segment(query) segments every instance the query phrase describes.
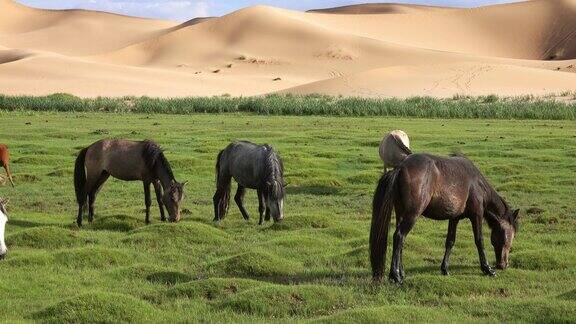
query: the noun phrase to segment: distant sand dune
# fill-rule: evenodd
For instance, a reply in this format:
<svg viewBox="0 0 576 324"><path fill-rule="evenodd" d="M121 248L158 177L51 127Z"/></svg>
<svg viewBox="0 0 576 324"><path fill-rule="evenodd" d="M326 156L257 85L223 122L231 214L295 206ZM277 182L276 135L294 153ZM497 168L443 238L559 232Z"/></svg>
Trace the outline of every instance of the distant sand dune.
<svg viewBox="0 0 576 324"><path fill-rule="evenodd" d="M45 94L53 92L67 92L85 97L131 95L170 96L205 95L257 95L275 92L318 93L372 97L424 95L447 97L457 94L543 94L576 89L576 0L542 0L472 9L462 9L391 4L369 4L317 10L305 13L264 6L249 7L221 17L194 18L182 24L82 10L44 10L30 8L8 0L0 0L0 94Z"/></svg>

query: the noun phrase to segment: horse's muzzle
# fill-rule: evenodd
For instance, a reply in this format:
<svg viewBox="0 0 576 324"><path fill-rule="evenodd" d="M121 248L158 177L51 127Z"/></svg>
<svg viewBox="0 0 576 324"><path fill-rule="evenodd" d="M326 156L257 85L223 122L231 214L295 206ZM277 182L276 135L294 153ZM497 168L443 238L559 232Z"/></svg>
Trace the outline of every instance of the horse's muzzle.
<svg viewBox="0 0 576 324"><path fill-rule="evenodd" d="M0 260L4 260L6 256L6 252L5 254L0 254Z"/></svg>

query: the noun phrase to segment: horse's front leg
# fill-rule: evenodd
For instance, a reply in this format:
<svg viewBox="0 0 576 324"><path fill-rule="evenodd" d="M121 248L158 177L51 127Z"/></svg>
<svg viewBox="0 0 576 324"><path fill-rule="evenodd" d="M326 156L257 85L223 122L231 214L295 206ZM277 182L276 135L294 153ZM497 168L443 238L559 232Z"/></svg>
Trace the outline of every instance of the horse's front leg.
<svg viewBox="0 0 576 324"><path fill-rule="evenodd" d="M449 264L449 260L452 249L455 243L456 236L457 226L459 222L459 219L450 219L449 222L448 230L446 238L445 247L445 252L443 260L441 266L441 271L443 275L449 275L448 268Z"/></svg>
<svg viewBox="0 0 576 324"><path fill-rule="evenodd" d="M261 225L263 224L264 214L266 210L265 201L265 199L262 191L261 190L257 190L258 199L259 203L259 225Z"/></svg>
<svg viewBox="0 0 576 324"><path fill-rule="evenodd" d="M145 219L146 224L150 224L150 208L151 204L150 187L150 182L145 181L143 182L144 188L145 208L145 214L146 212Z"/></svg>
<svg viewBox="0 0 576 324"><path fill-rule="evenodd" d="M153 184L155 191L155 193L160 212L161 220L162 222L166 221L165 213L164 210L164 206L162 200L162 193L163 193L160 181L154 181Z"/></svg>
<svg viewBox="0 0 576 324"><path fill-rule="evenodd" d="M470 219L471 219L475 242L478 252L480 265L482 270L486 275L495 276L496 272L491 268L487 261L486 257L483 243L482 226L482 214L478 214L476 215L472 215Z"/></svg>

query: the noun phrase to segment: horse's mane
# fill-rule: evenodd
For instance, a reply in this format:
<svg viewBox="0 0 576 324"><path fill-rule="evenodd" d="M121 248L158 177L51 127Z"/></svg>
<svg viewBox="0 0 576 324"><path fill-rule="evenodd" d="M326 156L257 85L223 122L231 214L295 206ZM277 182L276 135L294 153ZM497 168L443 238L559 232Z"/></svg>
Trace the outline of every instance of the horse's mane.
<svg viewBox="0 0 576 324"><path fill-rule="evenodd" d="M412 153L411 149L407 147L404 143L398 136L394 135L392 135L392 137L396 143L399 148L407 155L411 155Z"/></svg>
<svg viewBox="0 0 576 324"><path fill-rule="evenodd" d="M142 155L145 161L146 165L151 172L154 172L155 168L160 164L166 170L170 177L174 177L171 167L164 154L161 148L154 142L150 140L145 140Z"/></svg>
<svg viewBox="0 0 576 324"><path fill-rule="evenodd" d="M285 195L283 179L283 163L281 159L271 146L265 144L264 147L265 151L264 160L264 181L271 184L270 193L273 199L282 199Z"/></svg>

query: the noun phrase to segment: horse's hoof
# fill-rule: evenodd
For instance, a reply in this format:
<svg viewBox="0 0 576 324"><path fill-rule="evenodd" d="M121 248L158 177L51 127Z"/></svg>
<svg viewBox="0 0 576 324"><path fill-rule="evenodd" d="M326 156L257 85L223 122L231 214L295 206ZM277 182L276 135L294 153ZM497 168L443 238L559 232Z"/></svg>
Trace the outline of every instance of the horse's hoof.
<svg viewBox="0 0 576 324"><path fill-rule="evenodd" d="M449 274L449 272L447 268L443 267L442 266L441 271L442 275L448 276Z"/></svg>
<svg viewBox="0 0 576 324"><path fill-rule="evenodd" d="M399 274L392 274L392 272L389 276L389 280L394 283L401 285L403 284L403 280L400 276Z"/></svg>
<svg viewBox="0 0 576 324"><path fill-rule="evenodd" d="M485 275L492 276L496 276L496 271L491 268L492 267L486 266L488 267L483 267L482 269Z"/></svg>

